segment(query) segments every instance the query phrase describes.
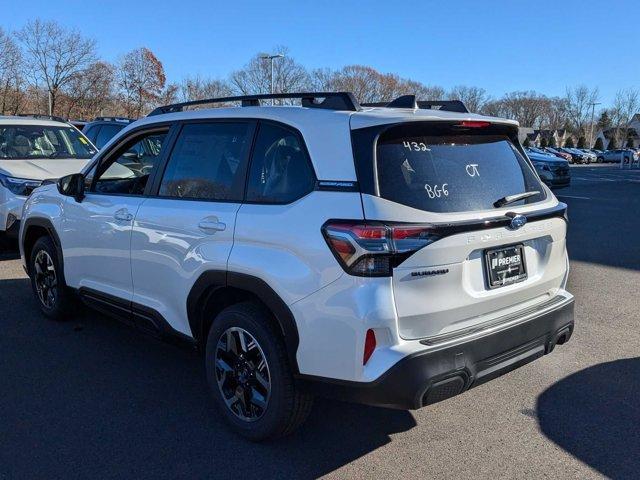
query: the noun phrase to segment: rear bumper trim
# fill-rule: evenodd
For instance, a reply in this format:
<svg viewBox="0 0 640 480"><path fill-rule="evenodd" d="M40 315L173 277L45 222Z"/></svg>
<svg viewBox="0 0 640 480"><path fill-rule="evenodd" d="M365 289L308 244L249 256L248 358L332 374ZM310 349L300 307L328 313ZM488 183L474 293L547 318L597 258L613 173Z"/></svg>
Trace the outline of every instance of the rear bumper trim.
<svg viewBox="0 0 640 480"><path fill-rule="evenodd" d="M558 295L547 301L513 313L499 317L481 324L444 334L434 336L421 340L420 343L427 346L434 346L453 341L461 338L490 331L512 322L524 322L532 317L541 315L548 311L558 308L570 300L566 297Z"/></svg>

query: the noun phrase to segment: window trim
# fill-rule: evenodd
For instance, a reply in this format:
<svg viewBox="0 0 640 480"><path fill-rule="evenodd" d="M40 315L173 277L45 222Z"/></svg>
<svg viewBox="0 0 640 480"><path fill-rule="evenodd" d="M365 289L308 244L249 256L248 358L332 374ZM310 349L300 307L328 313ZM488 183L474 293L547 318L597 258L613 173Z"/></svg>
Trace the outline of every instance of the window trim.
<svg viewBox="0 0 640 480"><path fill-rule="evenodd" d="M167 200L207 202L218 203L234 203L239 204L244 203L245 195L245 189L241 189L240 200L222 199L192 198L174 197L159 194L160 187L165 174L169 161L177 143L179 136L185 126L196 124L229 123L246 123L248 126L247 137L249 141L245 154L240 160L239 169L242 169L239 175L244 175L245 179L244 184L246 189L246 180L248 173L249 160L254 145L258 120L254 118L241 118L226 117L222 118L214 118L190 119L174 122L174 133L171 139L171 143L167 145L167 151L161 162L158 164L157 173L151 186L148 196L155 198Z"/></svg>
<svg viewBox="0 0 640 480"><path fill-rule="evenodd" d="M243 198L243 203L250 205L289 205L305 197L314 191L318 190L318 180L304 137L300 131L294 127L285 123L268 119L259 119L255 133L250 156L247 168L244 193ZM256 144L262 124L271 124L289 131L296 136L300 144L310 171L312 176L312 185L310 189L304 193L290 200L286 201L276 202L249 200L247 198L249 182L249 178L254 158Z"/></svg>
<svg viewBox="0 0 640 480"><path fill-rule="evenodd" d="M106 196L129 197L148 197L151 191L151 187L155 180L159 168L162 164L167 154L168 148L175 138L175 125L171 122L163 122L156 124L142 126L131 131L110 148L107 150L99 152L95 161L90 164L86 171L87 173L95 166L96 170L91 182L90 188L86 192L86 194ZM146 185L143 194L139 195L118 193L95 192L96 179L106 171L110 165L114 163L113 157L119 153L131 140L141 137L160 132L166 132L167 136L160 153L157 166L152 171Z"/></svg>

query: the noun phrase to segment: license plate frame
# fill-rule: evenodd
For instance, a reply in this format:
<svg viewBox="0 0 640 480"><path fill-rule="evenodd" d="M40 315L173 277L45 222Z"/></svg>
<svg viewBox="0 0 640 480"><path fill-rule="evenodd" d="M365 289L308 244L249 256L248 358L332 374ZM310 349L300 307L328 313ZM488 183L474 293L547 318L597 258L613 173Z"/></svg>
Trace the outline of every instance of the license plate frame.
<svg viewBox="0 0 640 480"><path fill-rule="evenodd" d="M524 251L524 245L520 243L485 250L484 254L485 272L485 277L486 283L489 289L495 289L510 285L524 281L528 278L528 274L526 264L526 259ZM520 261L501 264L500 260L506 258L512 258L518 254ZM512 270L513 265L517 267Z"/></svg>

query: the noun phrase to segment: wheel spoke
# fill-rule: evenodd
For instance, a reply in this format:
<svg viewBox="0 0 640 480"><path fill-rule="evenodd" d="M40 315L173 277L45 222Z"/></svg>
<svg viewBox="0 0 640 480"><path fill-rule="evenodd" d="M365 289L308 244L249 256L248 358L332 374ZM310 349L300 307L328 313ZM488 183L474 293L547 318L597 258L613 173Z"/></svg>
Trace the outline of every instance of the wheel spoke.
<svg viewBox="0 0 640 480"><path fill-rule="evenodd" d="M237 342L233 331L228 329L227 334L227 352L233 353L233 354L237 355L239 354L238 349Z"/></svg>
<svg viewBox="0 0 640 480"><path fill-rule="evenodd" d="M255 378L260 386L266 390L269 390L270 386L268 380L259 372L255 372Z"/></svg>
<svg viewBox="0 0 640 480"><path fill-rule="evenodd" d="M239 341L242 352L247 352L247 348L245 342L245 340L244 331L239 331L238 334Z"/></svg>
<svg viewBox="0 0 640 480"><path fill-rule="evenodd" d="M226 372L230 372L233 370L231 366L224 360L222 358L218 358L216 362L216 366L222 370Z"/></svg>
<svg viewBox="0 0 640 480"><path fill-rule="evenodd" d="M230 327L219 338L214 362L216 378L219 390L227 407L237 417L244 421L250 422L261 418L268 406L271 391L269 367L261 347L251 333L239 327Z"/></svg>
<svg viewBox="0 0 640 480"><path fill-rule="evenodd" d="M254 388L252 386L251 391L251 404L252 404L258 407L263 410L266 408L266 400L265 396L264 396Z"/></svg>

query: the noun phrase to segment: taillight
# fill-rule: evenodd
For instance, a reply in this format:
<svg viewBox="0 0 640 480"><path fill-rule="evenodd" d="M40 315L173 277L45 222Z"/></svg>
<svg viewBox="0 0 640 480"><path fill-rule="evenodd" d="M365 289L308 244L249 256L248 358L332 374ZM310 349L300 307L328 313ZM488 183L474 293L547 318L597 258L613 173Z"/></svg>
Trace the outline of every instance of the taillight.
<svg viewBox="0 0 640 480"><path fill-rule="evenodd" d="M365 276L391 276L393 268L403 261L413 253L438 239L433 233L429 225L386 224L375 222L364 223L344 221L329 221L321 229L330 248L344 269L352 275Z"/></svg>

